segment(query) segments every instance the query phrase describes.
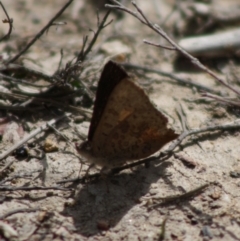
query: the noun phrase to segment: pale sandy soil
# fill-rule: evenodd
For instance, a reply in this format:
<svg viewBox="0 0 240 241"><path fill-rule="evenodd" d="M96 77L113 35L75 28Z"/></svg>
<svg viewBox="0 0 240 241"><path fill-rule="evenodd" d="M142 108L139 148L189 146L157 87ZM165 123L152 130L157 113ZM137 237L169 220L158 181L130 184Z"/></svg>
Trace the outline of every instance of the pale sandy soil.
<svg viewBox="0 0 240 241"><path fill-rule="evenodd" d="M197 164L191 169L178 159L173 157L162 164L152 163L148 169L143 166L123 172L107 180L103 179L89 184L64 184L69 190L1 191L0 216L14 210L40 208L41 210L30 212L21 212L8 216L0 221L1 231L4 224L12 228L17 236L8 239L0 232L0 240L148 240L160 240L162 223L167 219L165 229L165 240L240 240L240 180L229 175L231 171L240 171L239 131L218 131L188 138L176 153L192 160ZM175 67L176 52L157 48L143 44L143 39L164 43L162 39L131 16L126 14L120 18L112 12L109 18L114 22L102 31L88 58L89 63L96 64L95 71L101 66L105 58L124 52L128 53L127 62L178 74L185 78L213 89L228 93L225 89L205 73L194 71L191 63L186 60L184 71ZM83 37L88 34L90 39L92 34L88 29L96 29L96 6L87 1L75 0L62 15L58 21L66 21L67 25L53 27L36 42L22 58L21 62L27 67L41 71L47 74L52 74L56 71L60 58L60 49L64 54L62 67L81 50ZM224 106L212 102L198 101L201 95L194 87L180 85L173 80L154 74L133 71L129 69L128 72L137 75L141 84L157 107L167 115L172 126L177 132L181 134L181 125L175 109L181 104L185 113L189 128L198 128L213 124L223 124L234 121L238 118ZM17 186L56 186L57 181L78 177L80 166L79 159L65 151L76 153L73 147L51 130L38 136L35 142L40 148L48 137L58 144L59 151L46 154L46 159L41 161L35 158L29 160L17 161L0 177L2 181L15 175L27 175L27 178L13 178L2 185ZM9 48L11 56L18 52L18 48L26 43L47 23L66 1L15 1L2 1L9 14L14 20L14 28L10 40L0 43L0 52L6 54ZM9 135L5 134L0 144L1 153L32 131L56 116L47 109L37 112L22 113L14 112ZM216 182L190 200L170 203L148 211L148 205L154 197L166 197L190 191L208 182ZM153 1L139 1L139 4L151 21L159 24L171 12L172 6L171 1L159 1L158 9ZM89 124L88 120L77 124L73 119L75 111L68 121L63 120L55 127L68 137L72 143L78 141L74 128L81 133L87 134ZM231 68L237 71L239 67L237 61L229 59L225 61L216 59L213 65L219 76L226 78L230 76ZM180 19L180 15L176 14L165 23L164 28L170 35L174 35L174 26L188 20ZM37 175L47 165L45 184ZM9 156L0 163L0 169L16 157ZM0 24L0 36L7 32L7 26ZM5 110L0 110L0 117L4 118L7 114ZM88 167L84 165L81 174L82 176ZM95 80L99 78L100 73L98 70ZM104 16L104 11L100 11L100 17ZM1 10L1 19L5 18ZM19 134L20 126L24 130Z"/></svg>

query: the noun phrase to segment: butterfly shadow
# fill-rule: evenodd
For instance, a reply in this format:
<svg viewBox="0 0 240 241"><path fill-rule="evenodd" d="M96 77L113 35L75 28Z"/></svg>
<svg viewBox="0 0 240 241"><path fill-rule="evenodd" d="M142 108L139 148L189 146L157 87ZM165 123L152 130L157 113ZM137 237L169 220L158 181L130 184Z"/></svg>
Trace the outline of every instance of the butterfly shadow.
<svg viewBox="0 0 240 241"><path fill-rule="evenodd" d="M66 206L62 214L73 218L75 226L79 233L85 236L91 236L101 232L110 228L114 228L125 215L140 202L140 198L147 194L149 191L150 184L157 182L160 178L164 178L166 168L169 166L170 162L164 162L163 164L157 167L151 166L147 168L144 166L140 166L134 170L131 170L127 173L121 173L117 175L100 179L92 183L86 184L81 186L79 191L76 196L74 205L70 206Z"/></svg>

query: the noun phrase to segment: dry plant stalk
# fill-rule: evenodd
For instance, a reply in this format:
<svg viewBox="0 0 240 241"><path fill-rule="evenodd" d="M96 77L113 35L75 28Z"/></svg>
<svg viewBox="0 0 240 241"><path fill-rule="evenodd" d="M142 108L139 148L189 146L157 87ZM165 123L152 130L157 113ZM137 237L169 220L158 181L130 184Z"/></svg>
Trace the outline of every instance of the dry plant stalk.
<svg viewBox="0 0 240 241"><path fill-rule="evenodd" d="M119 2L115 0L111 0L114 4L115 5L107 4L106 3L105 7L111 9L115 9L126 12L133 16L140 21L140 22L148 27L165 39L170 45L171 46L164 46L145 40L142 41L145 43L156 47L160 47L165 48L171 50L175 50L182 54L185 57L191 61L195 66L208 74L216 80L221 84L233 92L239 97L240 97L240 90L237 89L228 84L221 78L215 73L204 65L196 58L190 54L175 42L160 26L151 22L144 13L141 9L136 3L135 1L132 1L132 5L135 7L136 11L132 11L132 10L126 7ZM238 104L236 105L239 105L239 101L237 99Z"/></svg>

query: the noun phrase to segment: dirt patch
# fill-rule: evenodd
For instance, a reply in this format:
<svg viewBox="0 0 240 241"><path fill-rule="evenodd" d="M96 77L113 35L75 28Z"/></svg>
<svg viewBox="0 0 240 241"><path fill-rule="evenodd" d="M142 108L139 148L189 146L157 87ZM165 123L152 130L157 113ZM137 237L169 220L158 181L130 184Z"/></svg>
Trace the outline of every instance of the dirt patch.
<svg viewBox="0 0 240 241"><path fill-rule="evenodd" d="M73 128L86 137L88 130L90 113L83 117L82 107L89 111L92 106L98 79L104 63L109 59L119 60L173 74L183 79L193 82L229 97L237 97L205 72L197 71L190 61L179 57L178 52L143 44L143 39L169 46L162 38L129 14L112 11L107 19L113 22L102 30L88 55L75 71L81 73L78 80L69 83L67 77L52 83L54 87L50 93L51 98L44 96L34 105L26 105L30 110L0 109L0 131L2 138L0 145L1 155L30 134L29 133L65 113L71 113L70 117L59 120L55 126L61 135L51 128L45 131L40 131L25 147L29 149L28 159L24 156L26 149L20 150L21 155L12 154L1 160L1 179L0 234L1 240L208 240L240 240L240 202L239 181L240 163L239 130L219 130L191 136L182 143L176 151L177 156L173 156L163 163L153 162L148 168L142 165L122 172L112 177L102 178L87 184L78 184L74 182L57 185L58 181L78 177L81 165L73 143L82 141ZM50 76L65 69L62 73L68 75L67 61L73 60L82 49L84 36L88 35L87 46L97 29L97 17L96 10L98 6L100 20L105 16L104 1L83 1L79 0L72 3L56 21L57 25L51 27L14 63ZM139 83L145 90L154 104L167 116L171 125L178 133L182 133L182 126L176 111L180 103L186 118L186 123L190 129L201 128L212 125L222 125L238 120L238 107L230 107L202 98L200 89L193 85L185 85L166 75L127 67L128 73L136 75ZM20 69L5 69L4 63L17 54L49 21L67 1L23 1L14 2L8 1L3 2L10 17L14 20L11 38L0 42L1 56L1 73L16 78L27 80L33 84L47 85L47 81L42 77ZM196 13L195 21L191 22L193 14L192 9L197 9L197 4L190 5L191 0L176 6L170 1L137 1L147 17L153 22L162 26L164 30L177 41L191 33L193 36L222 30L219 18L215 17L211 27L199 28L205 26L204 18ZM239 83L237 77L239 62L235 54L224 58L220 56L213 58L201 57L202 61L212 68L217 74L235 88ZM24 93L34 93L33 87L11 82L7 85L3 76L1 80L1 105L18 104ZM153 210L149 208L156 200L160 202L165 198L191 191L207 183L211 185L189 197L164 202ZM1 23L0 28L1 37L7 33L9 25ZM84 176L89 166L84 164L79 175ZM79 82L83 82L89 91L82 92ZM53 152L46 152L45 145L51 146L52 142ZM134 11L133 6L126 1L121 2ZM224 28L231 28L237 22L225 24ZM74 98L66 98L67 94L71 95L74 88ZM100 170L92 168L89 173L94 173ZM61 69L57 70L61 59ZM80 115L80 120L76 120L76 115ZM2 11L1 19L6 18ZM216 1L209 1L209 6Z"/></svg>

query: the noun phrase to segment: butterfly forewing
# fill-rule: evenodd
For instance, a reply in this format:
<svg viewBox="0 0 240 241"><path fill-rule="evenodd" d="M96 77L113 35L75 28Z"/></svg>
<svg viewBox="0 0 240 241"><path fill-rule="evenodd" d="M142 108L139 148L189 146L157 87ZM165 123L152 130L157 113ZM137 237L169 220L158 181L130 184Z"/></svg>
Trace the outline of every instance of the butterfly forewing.
<svg viewBox="0 0 240 241"><path fill-rule="evenodd" d="M168 142L176 138L177 136L172 129L167 129L167 118L160 113L152 104L147 96L141 88L134 84L130 78L126 78L117 84L110 95L102 115L94 134L92 141L92 150L94 155L108 159L115 159L124 161L144 158L156 152L164 145Z"/></svg>
<svg viewBox="0 0 240 241"><path fill-rule="evenodd" d="M104 109L108 102L109 97L114 89L118 83L122 81L122 79L123 79L129 76L128 75L122 68L112 61L109 61L104 67L98 85L95 102L94 105L93 115L91 120L90 127L88 135L88 141L92 141L93 136L100 120L101 120Z"/></svg>

